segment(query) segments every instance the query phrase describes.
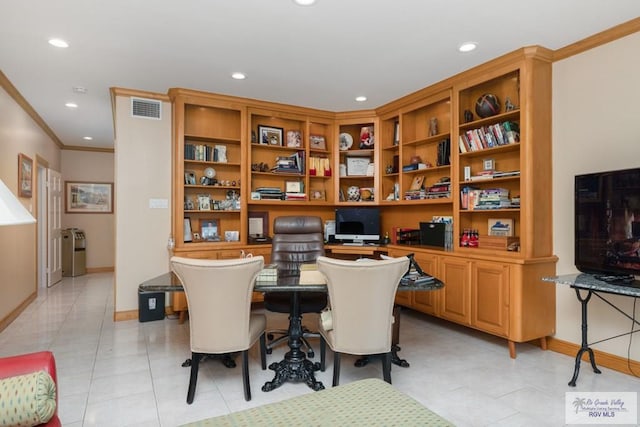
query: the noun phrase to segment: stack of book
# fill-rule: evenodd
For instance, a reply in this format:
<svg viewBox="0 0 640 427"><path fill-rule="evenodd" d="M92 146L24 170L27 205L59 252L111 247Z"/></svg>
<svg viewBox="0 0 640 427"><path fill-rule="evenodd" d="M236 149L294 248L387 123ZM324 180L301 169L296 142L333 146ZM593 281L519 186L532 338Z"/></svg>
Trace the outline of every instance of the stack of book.
<svg viewBox="0 0 640 427"><path fill-rule="evenodd" d="M285 200L292 200L305 201L307 196L306 197L306 193L300 192L286 192L285 195Z"/></svg>
<svg viewBox="0 0 640 427"><path fill-rule="evenodd" d="M433 185L427 189L427 199L448 198L451 196L450 186L450 182L438 182Z"/></svg>
<svg viewBox="0 0 640 427"><path fill-rule="evenodd" d="M419 200L426 199L427 197L427 191L424 189L420 189L416 190L411 190L405 191L404 196L405 200Z"/></svg>
<svg viewBox="0 0 640 427"><path fill-rule="evenodd" d="M277 281L278 277L277 268L277 264L266 264L263 268L258 274L256 281Z"/></svg>
<svg viewBox="0 0 640 427"><path fill-rule="evenodd" d="M281 173L304 174L305 170L305 152L301 150L290 156L280 156L276 157L276 165L272 168L272 172Z"/></svg>
<svg viewBox="0 0 640 427"><path fill-rule="evenodd" d="M260 187L255 190L260 194L260 200L281 200L284 196L284 195L281 189L277 187Z"/></svg>
<svg viewBox="0 0 640 427"><path fill-rule="evenodd" d="M496 209L511 208L511 200L509 197L509 190L502 188L491 188L482 190L479 195L478 203L476 204L474 209Z"/></svg>

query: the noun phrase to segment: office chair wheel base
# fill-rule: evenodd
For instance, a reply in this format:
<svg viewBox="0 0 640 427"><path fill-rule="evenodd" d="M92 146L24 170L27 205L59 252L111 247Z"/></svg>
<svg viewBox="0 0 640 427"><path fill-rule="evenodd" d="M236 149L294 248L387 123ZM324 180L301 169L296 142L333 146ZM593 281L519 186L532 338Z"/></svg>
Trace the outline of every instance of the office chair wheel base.
<svg viewBox="0 0 640 427"><path fill-rule="evenodd" d="M274 334L273 334L270 333L266 335L267 339L270 341L272 341L274 338Z"/></svg>
<svg viewBox="0 0 640 427"><path fill-rule="evenodd" d="M309 351L308 350L307 355L309 358L314 358L315 354L314 351Z"/></svg>
<svg viewBox="0 0 640 427"><path fill-rule="evenodd" d="M272 350L273 352L272 348L266 348L265 350L266 354L272 354Z"/></svg>

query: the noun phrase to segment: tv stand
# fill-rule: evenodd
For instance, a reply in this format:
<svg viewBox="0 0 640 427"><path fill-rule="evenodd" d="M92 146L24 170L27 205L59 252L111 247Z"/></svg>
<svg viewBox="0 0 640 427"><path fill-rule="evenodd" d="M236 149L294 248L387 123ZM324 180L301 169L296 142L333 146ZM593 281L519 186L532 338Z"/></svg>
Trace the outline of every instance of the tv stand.
<svg viewBox="0 0 640 427"><path fill-rule="evenodd" d="M567 385L575 387L579 373L581 360L584 353L587 352L593 371L597 374L601 373L595 362L595 355L588 341L587 330L588 332L588 319L587 312L588 304L592 296L595 296L624 316L633 322L632 329L630 332L620 334L591 343L591 345L599 343L623 336L632 334L640 331L636 326L640 326L640 322L633 317L623 311L618 307L600 294L610 294L628 296L637 298L640 297L640 287L637 288L632 286L618 285L598 279L596 275L584 274L576 274L542 278L543 281L572 286L575 291L577 298L581 304L581 312L582 316L581 323L582 333L581 342L581 346L576 355L574 371L573 376ZM580 291L588 292L584 297Z"/></svg>
<svg viewBox="0 0 640 427"><path fill-rule="evenodd" d="M635 275L618 275L598 274L594 274L593 277L598 280L608 283L616 285L631 285L635 280Z"/></svg>

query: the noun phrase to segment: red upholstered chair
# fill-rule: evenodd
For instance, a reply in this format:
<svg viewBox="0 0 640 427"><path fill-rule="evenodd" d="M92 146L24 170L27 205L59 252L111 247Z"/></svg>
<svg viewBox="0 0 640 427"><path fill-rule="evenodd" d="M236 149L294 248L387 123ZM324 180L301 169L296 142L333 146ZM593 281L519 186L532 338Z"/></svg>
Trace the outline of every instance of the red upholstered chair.
<svg viewBox="0 0 640 427"><path fill-rule="evenodd" d="M46 371L52 378L57 387L57 379L55 359L53 353L48 351L39 352L26 354L2 358L0 358L0 379L33 373L39 371ZM47 423L41 425L48 427L60 427L62 425L58 416L58 390L56 390L56 410L52 418Z"/></svg>

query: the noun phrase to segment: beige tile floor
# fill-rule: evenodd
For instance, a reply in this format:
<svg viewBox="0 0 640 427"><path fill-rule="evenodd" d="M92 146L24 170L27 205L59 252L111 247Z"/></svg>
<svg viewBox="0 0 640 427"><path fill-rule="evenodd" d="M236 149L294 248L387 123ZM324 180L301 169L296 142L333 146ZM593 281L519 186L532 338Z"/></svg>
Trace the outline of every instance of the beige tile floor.
<svg viewBox="0 0 640 427"><path fill-rule="evenodd" d="M311 392L304 384L288 383L269 393L261 392L261 385L272 378L272 371L260 369L257 347L251 353L250 377L253 400L244 402L240 368L228 369L216 360L205 361L201 366L195 400L192 405L185 404L189 370L180 365L190 355L188 323L181 325L174 319L141 323L137 321L113 322L113 274L97 273L64 280L52 288L41 291L38 297L13 323L0 333L0 356L50 349L55 353L59 377L60 415L65 427L88 426L172 426L268 403ZM576 389L567 386L573 367L573 358L525 344L517 345L518 358L509 358L506 341L404 309L401 330L401 355L411 363L409 368L392 367L393 385L459 426L564 426L565 391L640 391L640 379L603 368L600 376L583 366ZM382 377L378 361L360 369L353 366L353 359L345 356L342 364L341 383L367 377ZM327 386L331 385L332 357L329 351L327 371L316 376ZM286 316L268 314L269 326L279 327L287 323ZM279 360L285 351L280 347L269 358L269 362Z"/></svg>

